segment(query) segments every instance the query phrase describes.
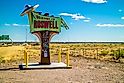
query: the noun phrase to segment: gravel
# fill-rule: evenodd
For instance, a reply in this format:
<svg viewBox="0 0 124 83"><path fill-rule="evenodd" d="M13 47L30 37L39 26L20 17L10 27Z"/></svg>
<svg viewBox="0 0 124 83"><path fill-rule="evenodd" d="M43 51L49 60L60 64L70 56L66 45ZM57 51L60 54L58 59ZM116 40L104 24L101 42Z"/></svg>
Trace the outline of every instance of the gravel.
<svg viewBox="0 0 124 83"><path fill-rule="evenodd" d="M72 69L46 69L28 70L19 70L17 67L6 70L6 68L2 67L1 66L0 73L0 83L124 83L124 64L112 62L96 60L94 59L88 59L81 57L71 57L71 61L70 62L72 66Z"/></svg>

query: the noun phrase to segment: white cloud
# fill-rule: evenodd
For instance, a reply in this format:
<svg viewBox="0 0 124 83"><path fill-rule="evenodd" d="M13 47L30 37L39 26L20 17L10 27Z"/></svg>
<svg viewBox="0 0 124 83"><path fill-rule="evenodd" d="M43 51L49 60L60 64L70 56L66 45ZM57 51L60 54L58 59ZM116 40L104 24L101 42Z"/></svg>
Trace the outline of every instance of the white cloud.
<svg viewBox="0 0 124 83"><path fill-rule="evenodd" d="M73 19L78 20L82 19L86 19L86 17L82 16L79 14L73 14L72 17Z"/></svg>
<svg viewBox="0 0 124 83"><path fill-rule="evenodd" d="M79 14L73 14L65 13L61 13L58 15L65 16L69 16L76 20L85 19L87 18Z"/></svg>
<svg viewBox="0 0 124 83"><path fill-rule="evenodd" d="M12 26L21 26L18 24L12 24Z"/></svg>
<svg viewBox="0 0 124 83"><path fill-rule="evenodd" d="M3 24L6 26L10 26L10 24Z"/></svg>
<svg viewBox="0 0 124 83"><path fill-rule="evenodd" d="M96 24L97 27L120 27L118 28L123 27L124 27L124 24Z"/></svg>
<svg viewBox="0 0 124 83"><path fill-rule="evenodd" d="M82 1L86 2L90 3L88 2L93 3L99 3L97 4L102 3L107 3L107 1L105 0L82 0Z"/></svg>
<svg viewBox="0 0 124 83"><path fill-rule="evenodd" d="M61 13L58 15L69 16L73 16L73 14L65 13Z"/></svg>
<svg viewBox="0 0 124 83"><path fill-rule="evenodd" d="M69 24L74 24L72 22Z"/></svg>
<svg viewBox="0 0 124 83"><path fill-rule="evenodd" d="M5 26L9 26L20 27L28 27L30 25L26 25L13 23L14 24L4 24Z"/></svg>
<svg viewBox="0 0 124 83"><path fill-rule="evenodd" d="M82 21L86 22L90 22L90 20L88 19Z"/></svg>
<svg viewBox="0 0 124 83"><path fill-rule="evenodd" d="M124 20L124 17L122 17L120 18Z"/></svg>
<svg viewBox="0 0 124 83"><path fill-rule="evenodd" d="M75 14L65 13L61 13L58 15L64 16L68 16L75 20L84 20L85 23L86 21L89 22L90 20L90 18L85 18L87 17L80 15L82 14L77 13L79 14Z"/></svg>
<svg viewBox="0 0 124 83"><path fill-rule="evenodd" d="M124 11L120 9L117 11L121 12Z"/></svg>

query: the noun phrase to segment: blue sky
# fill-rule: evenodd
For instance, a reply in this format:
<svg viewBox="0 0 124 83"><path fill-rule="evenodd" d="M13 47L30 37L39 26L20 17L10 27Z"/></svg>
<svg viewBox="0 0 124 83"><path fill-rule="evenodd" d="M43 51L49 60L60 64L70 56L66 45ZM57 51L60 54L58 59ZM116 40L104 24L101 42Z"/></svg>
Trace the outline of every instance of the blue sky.
<svg viewBox="0 0 124 83"><path fill-rule="evenodd" d="M98 41L96 42L103 41L110 41L114 42L119 41L124 42L124 4L123 6L124 0L1 0L0 3L0 28L0 35L8 34L13 40L14 41L24 41L26 40L25 35L26 37L26 28L28 32L28 41L34 41L38 38L37 37L31 34L29 29L28 22L27 14L23 17L20 16L20 14L23 10L25 5L28 4L33 5L37 4L41 5L35 10L37 11L41 11L44 13L48 12L51 14L49 15L59 16L61 15L67 23L70 28L69 30L65 30L63 27L61 32L62 33L60 33L52 38L52 41L60 42L63 41L67 41L72 42L70 41L77 42L83 42L87 41L87 42L91 41L93 42Z"/></svg>

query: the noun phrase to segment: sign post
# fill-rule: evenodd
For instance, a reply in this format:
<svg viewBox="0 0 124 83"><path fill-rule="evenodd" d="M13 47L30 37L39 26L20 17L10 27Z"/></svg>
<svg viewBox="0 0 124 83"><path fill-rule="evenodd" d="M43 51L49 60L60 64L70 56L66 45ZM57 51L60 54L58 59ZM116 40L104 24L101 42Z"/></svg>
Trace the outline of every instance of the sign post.
<svg viewBox="0 0 124 83"><path fill-rule="evenodd" d="M21 13L21 17L22 16L26 14L28 14L28 16L30 27L30 31L31 33L36 35L39 39L41 44L41 49L40 47L41 53L41 59L39 63L42 65L47 65L51 64L50 59L49 44L52 37L57 34L61 32L61 27L65 27L66 29L70 29L69 28L63 19L60 17L49 16L49 15L50 14L46 13L43 15L39 13L41 12L37 12L33 11L40 5L30 6L26 5L25 7L27 8Z"/></svg>

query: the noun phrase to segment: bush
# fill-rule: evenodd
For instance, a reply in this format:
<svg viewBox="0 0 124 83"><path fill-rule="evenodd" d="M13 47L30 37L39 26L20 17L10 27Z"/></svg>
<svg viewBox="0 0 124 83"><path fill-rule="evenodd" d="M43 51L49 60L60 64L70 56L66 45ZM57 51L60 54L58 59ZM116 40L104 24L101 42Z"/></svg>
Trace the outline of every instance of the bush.
<svg viewBox="0 0 124 83"><path fill-rule="evenodd" d="M124 49L119 49L114 51L113 51L115 59L117 60L121 58L124 58Z"/></svg>
<svg viewBox="0 0 124 83"><path fill-rule="evenodd" d="M103 55L104 56L108 54L110 52L108 51L105 50L101 51L100 55Z"/></svg>
<svg viewBox="0 0 124 83"><path fill-rule="evenodd" d="M3 63L4 59L3 61L4 57L0 56L0 63Z"/></svg>

